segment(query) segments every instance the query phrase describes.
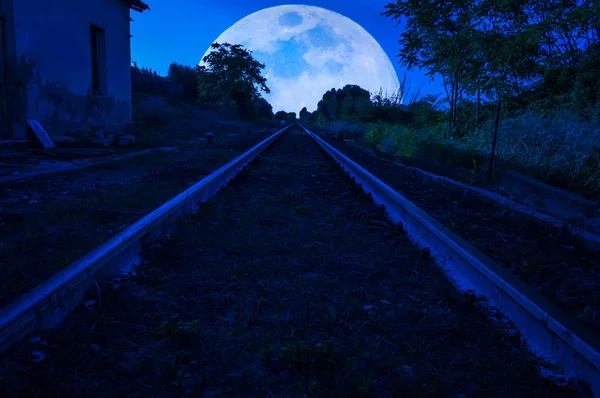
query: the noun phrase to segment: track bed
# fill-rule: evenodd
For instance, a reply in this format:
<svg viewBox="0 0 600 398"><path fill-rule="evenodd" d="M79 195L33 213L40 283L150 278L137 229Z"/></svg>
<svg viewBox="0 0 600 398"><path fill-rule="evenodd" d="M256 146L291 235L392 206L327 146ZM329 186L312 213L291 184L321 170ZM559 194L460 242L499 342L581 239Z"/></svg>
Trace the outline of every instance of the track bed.
<svg viewBox="0 0 600 398"><path fill-rule="evenodd" d="M587 249L573 236L562 230L546 226L529 216L510 211L490 199L469 191L447 184L431 181L419 173L396 166L393 162L381 159L364 150L350 144L328 141L332 145L452 230L471 242L480 250L515 274L579 321L600 332L600 254Z"/></svg>
<svg viewBox="0 0 600 398"><path fill-rule="evenodd" d="M0 308L35 286L109 238L130 225L152 210L261 141L270 134L263 134L229 136L225 134L216 138L213 144L200 143L181 145L175 150L140 157L92 167L88 169L61 173L0 187L0 287Z"/></svg>
<svg viewBox="0 0 600 398"><path fill-rule="evenodd" d="M142 396L146 397L207 396L500 396L579 396L572 387L558 387L538 375L537 362L523 346L509 323L500 320L457 292L444 277L427 254L413 247L404 232L389 223L384 213L356 188L305 134L294 128L219 194L201 206L197 214L181 220L176 231L162 243L145 249L145 263L138 273L116 283L113 289L94 292L59 328L7 353L4 367L0 371L0 390L23 396Z"/></svg>

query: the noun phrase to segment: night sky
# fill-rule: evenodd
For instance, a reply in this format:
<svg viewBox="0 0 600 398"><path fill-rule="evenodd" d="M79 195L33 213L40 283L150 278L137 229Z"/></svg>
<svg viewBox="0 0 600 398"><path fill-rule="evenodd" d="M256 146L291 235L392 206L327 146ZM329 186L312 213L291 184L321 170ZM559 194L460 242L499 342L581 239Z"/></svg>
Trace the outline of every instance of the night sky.
<svg viewBox="0 0 600 398"><path fill-rule="evenodd" d="M244 2L237 0L223 0L211 2L204 2L197 0L180 0L176 3L166 0L148 0L151 10L141 14L132 12L132 51L132 60L140 66L151 68L161 74L165 74L171 61L189 65L196 65L208 47L222 32L247 15L265 8L287 4L298 4L271 0L258 0L250 2ZM380 15L388 1L378 0L322 0L320 1L305 1L301 3L325 8L344 15L360 25L373 36L387 54L395 68L399 79L404 75L405 69L400 66L397 56L399 49L398 39L402 28L389 18ZM433 82L420 71L416 70L407 72L413 90L421 86L423 94L443 92L438 80Z"/></svg>

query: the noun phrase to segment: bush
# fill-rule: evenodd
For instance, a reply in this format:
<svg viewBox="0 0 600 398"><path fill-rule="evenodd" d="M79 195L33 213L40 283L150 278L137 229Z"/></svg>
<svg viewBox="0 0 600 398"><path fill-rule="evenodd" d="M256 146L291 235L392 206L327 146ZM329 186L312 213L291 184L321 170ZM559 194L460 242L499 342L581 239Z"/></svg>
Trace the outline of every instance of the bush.
<svg viewBox="0 0 600 398"><path fill-rule="evenodd" d="M369 124L369 129L364 138L364 142L368 145L373 146L382 152L392 154L398 156L409 157L415 155L417 149L418 139L415 130L407 126L401 125L396 125L385 123Z"/></svg>
<svg viewBox="0 0 600 398"><path fill-rule="evenodd" d="M133 107L133 112L132 117L134 122L140 127L153 126L163 126L168 124L172 121L174 116L169 105L169 101L163 97L151 96L143 97L138 99Z"/></svg>
<svg viewBox="0 0 600 398"><path fill-rule="evenodd" d="M597 199L600 194L600 116L592 114L586 120L570 110L559 110L544 117L529 111L519 116L502 120L499 126L497 149L497 169L515 169L556 186ZM404 126L385 123L371 124L363 140L366 145L396 156L417 158L444 164L449 164L477 170L487 170L487 160L491 151L491 133L493 126L493 120L488 120L480 129L458 138L448 134L448 125L438 124L415 129Z"/></svg>
<svg viewBox="0 0 600 398"><path fill-rule="evenodd" d="M529 111L519 117L505 119L500 123L498 137L498 155L501 162L509 166L517 168L521 171L568 189L582 190L591 195L600 195L600 117L592 114L587 121L569 110L560 110L545 117L539 116ZM486 127L491 130L491 125Z"/></svg>
<svg viewBox="0 0 600 398"><path fill-rule="evenodd" d="M330 123L325 129L327 131L334 134L340 131L344 132L345 138L352 139L362 139L363 135L366 133L367 129L361 125L347 122L343 121L335 121Z"/></svg>

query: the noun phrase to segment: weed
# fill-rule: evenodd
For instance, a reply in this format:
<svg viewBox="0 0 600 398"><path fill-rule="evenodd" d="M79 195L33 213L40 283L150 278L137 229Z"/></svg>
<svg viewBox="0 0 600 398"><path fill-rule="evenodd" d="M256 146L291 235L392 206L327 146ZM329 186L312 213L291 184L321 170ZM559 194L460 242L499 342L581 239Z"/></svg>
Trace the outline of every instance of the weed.
<svg viewBox="0 0 600 398"><path fill-rule="evenodd" d="M174 314L168 319L162 322L157 333L158 336L163 336L180 344L189 345L197 341L197 335L201 332L203 327L202 322L198 320L184 321L178 314Z"/></svg>
<svg viewBox="0 0 600 398"><path fill-rule="evenodd" d="M524 260L522 264L521 269L526 273L531 275L532 274L537 274L541 273L542 269L540 265L533 261L529 260Z"/></svg>
<svg viewBox="0 0 600 398"><path fill-rule="evenodd" d="M598 116L594 116L591 120L583 120L572 112L564 110L560 110L555 113L541 116L531 112L526 112L519 116L503 119L499 127L497 153L497 169L501 170L511 168L584 196L596 198L600 195L600 132L598 128ZM396 156L413 157L459 166L478 172L484 172L482 165L487 161L491 148L489 136L492 127L490 123L478 130L460 137L448 134L447 129L443 124L426 126L416 130L406 126L381 123L368 125L368 130L363 139L364 144L385 153Z"/></svg>
<svg viewBox="0 0 600 398"><path fill-rule="evenodd" d="M296 198L295 193L296 192L290 191L286 191L284 194L284 198L287 200L293 201Z"/></svg>
<svg viewBox="0 0 600 398"><path fill-rule="evenodd" d="M295 213L298 215L304 215L309 211L311 210L311 207L307 205L300 205L295 208Z"/></svg>

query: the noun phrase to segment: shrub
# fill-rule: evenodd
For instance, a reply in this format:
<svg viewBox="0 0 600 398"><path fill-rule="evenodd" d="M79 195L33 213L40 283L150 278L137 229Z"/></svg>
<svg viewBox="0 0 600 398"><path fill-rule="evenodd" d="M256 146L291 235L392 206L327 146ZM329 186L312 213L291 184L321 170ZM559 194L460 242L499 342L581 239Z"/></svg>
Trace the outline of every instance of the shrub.
<svg viewBox="0 0 600 398"><path fill-rule="evenodd" d="M584 189L587 193L598 195L600 191L600 118L596 115L591 115L587 121L573 112L566 110L560 110L543 117L529 111L519 117L504 119L499 127L498 140L498 155L502 162L517 168L526 173L560 185L566 188Z"/></svg>
<svg viewBox="0 0 600 398"><path fill-rule="evenodd" d="M497 149L497 166L499 170L512 168L552 184L596 199L600 194L600 116L593 113L584 118L572 111L564 109L543 116L530 111L517 116L503 119L499 126ZM411 157L478 170L487 169L486 162L491 151L491 133L494 120L489 120L477 131L472 131L458 138L448 134L448 125L438 124L415 129L404 126L384 123L370 124L363 140L366 145L396 156Z"/></svg>
<svg viewBox="0 0 600 398"><path fill-rule="evenodd" d="M370 124L367 132L364 137L365 144L372 146L383 152L399 156L409 157L415 155L418 143L418 139L416 131L408 126L385 123L377 123L375 124Z"/></svg>

